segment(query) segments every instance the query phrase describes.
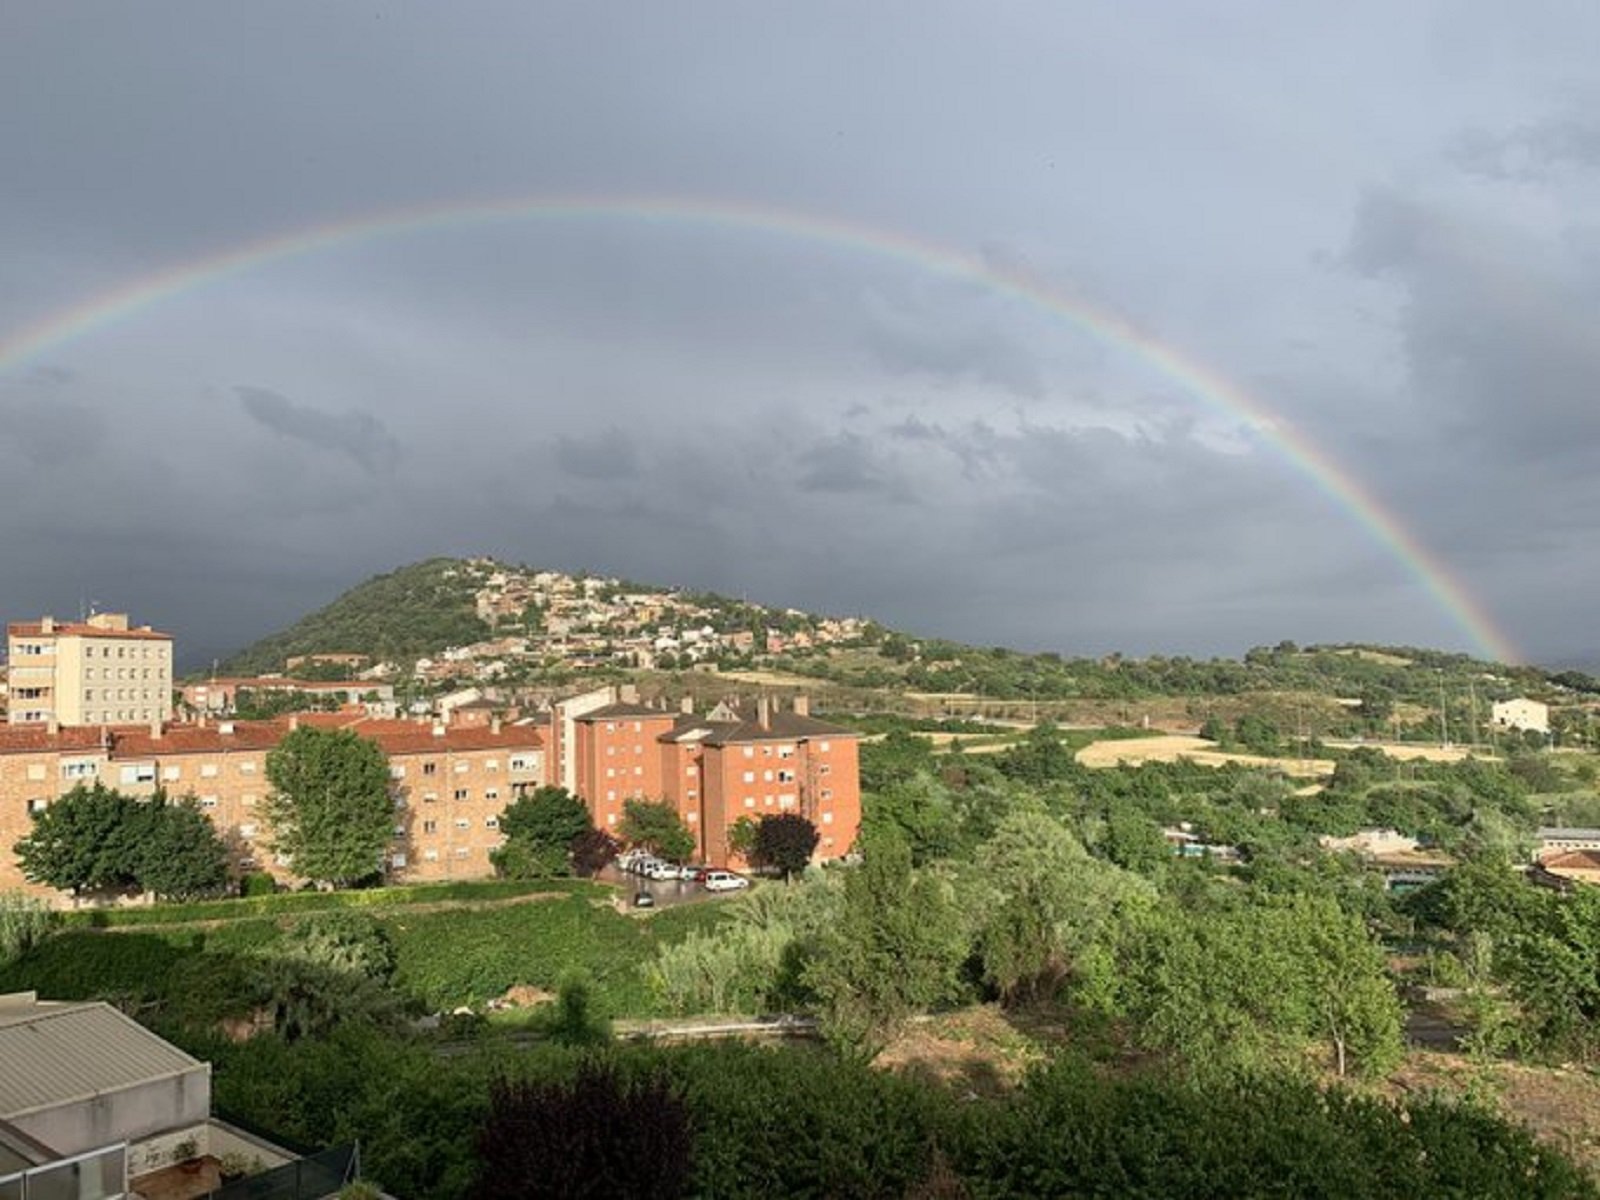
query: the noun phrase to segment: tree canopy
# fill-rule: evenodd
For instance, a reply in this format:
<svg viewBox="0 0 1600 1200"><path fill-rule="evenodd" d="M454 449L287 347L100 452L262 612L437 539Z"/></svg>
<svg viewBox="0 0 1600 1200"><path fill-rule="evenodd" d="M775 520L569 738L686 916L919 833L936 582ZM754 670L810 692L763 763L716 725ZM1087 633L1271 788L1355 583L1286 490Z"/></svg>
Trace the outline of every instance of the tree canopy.
<svg viewBox="0 0 1600 1200"><path fill-rule="evenodd" d="M394 804L390 798L387 760L377 744L348 730L325 730L303 726L290 732L267 756L267 775L273 789L265 808L273 829L275 850L288 856L293 871L304 879L346 886L382 871L382 855L394 828Z"/></svg>

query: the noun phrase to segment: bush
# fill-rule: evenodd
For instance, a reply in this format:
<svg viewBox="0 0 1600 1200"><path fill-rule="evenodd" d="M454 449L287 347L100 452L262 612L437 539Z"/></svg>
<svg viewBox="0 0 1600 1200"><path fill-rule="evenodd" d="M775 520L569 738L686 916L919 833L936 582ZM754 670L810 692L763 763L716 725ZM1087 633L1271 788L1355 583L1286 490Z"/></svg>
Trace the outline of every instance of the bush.
<svg viewBox="0 0 1600 1200"><path fill-rule="evenodd" d="M52 922L52 914L43 902L19 892L0 892L0 965L22 956L46 936Z"/></svg>
<svg viewBox="0 0 1600 1200"><path fill-rule="evenodd" d="M491 1088L491 1112L478 1140L479 1175L469 1194L475 1200L518 1200L531 1195L659 1198L675 1200L689 1189L693 1140L688 1109L664 1074L651 1074L629 1081L606 1063L585 1062L570 1082L497 1081Z"/></svg>
<svg viewBox="0 0 1600 1200"><path fill-rule="evenodd" d="M240 895L245 898L253 898L274 895L277 891L277 883L273 876L266 872L251 872L244 875L240 882Z"/></svg>

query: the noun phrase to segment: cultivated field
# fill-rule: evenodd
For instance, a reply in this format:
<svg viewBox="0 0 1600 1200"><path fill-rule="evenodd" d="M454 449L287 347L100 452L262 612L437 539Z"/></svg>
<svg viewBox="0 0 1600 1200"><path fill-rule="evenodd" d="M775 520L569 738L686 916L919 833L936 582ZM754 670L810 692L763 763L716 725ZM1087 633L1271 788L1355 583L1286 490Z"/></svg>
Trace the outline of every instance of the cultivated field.
<svg viewBox="0 0 1600 1200"><path fill-rule="evenodd" d="M1376 749L1390 757L1402 761L1422 760L1434 762L1458 762L1474 756L1487 759L1495 758L1480 749L1458 746L1441 747L1426 744L1385 742L1328 740L1327 745L1343 749Z"/></svg>
<svg viewBox="0 0 1600 1200"><path fill-rule="evenodd" d="M1077 761L1090 768L1108 768L1122 765L1135 766L1150 762L1170 762L1187 759L1201 765L1219 767L1231 763L1279 770L1288 775L1315 777L1331 775L1335 765L1331 760L1287 757L1272 757L1216 750L1216 743L1198 737L1168 734L1143 738L1103 740L1092 743L1078 752Z"/></svg>

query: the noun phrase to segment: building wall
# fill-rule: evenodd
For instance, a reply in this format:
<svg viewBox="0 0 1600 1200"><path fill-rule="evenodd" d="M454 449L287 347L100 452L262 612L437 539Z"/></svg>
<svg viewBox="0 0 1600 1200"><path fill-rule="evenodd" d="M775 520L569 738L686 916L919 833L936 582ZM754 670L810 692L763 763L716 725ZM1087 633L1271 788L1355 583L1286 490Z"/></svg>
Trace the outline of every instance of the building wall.
<svg viewBox="0 0 1600 1200"><path fill-rule="evenodd" d="M8 1117L11 1124L66 1157L122 1141L137 1142L180 1127L204 1125L209 1116L211 1093L209 1064L199 1063L184 1073L42 1110Z"/></svg>
<svg viewBox="0 0 1600 1200"><path fill-rule="evenodd" d="M1548 706L1541 702L1523 698L1494 703L1491 710L1492 722L1501 727L1544 734L1550 731Z"/></svg>
<svg viewBox="0 0 1600 1200"><path fill-rule="evenodd" d="M7 722L14 725L55 722L68 726L168 720L172 713L172 643L169 638L128 630L126 618L115 613L92 618L87 626L54 626L54 622L41 622L37 632L9 635L11 661L22 666L17 686L24 690L19 703L11 704ZM28 689L48 689L44 697L27 696ZM29 652L47 646L45 654Z"/></svg>
<svg viewBox="0 0 1600 1200"><path fill-rule="evenodd" d="M575 747L577 794L588 804L596 827L615 833L621 823L625 801L638 798L657 800L665 798L658 738L670 730L674 719L670 713L648 716L586 717L576 723Z"/></svg>
<svg viewBox="0 0 1600 1200"><path fill-rule="evenodd" d="M125 750L110 752L100 748L0 753L0 890L20 887L38 895L55 896L55 892L25 882L11 847L32 828L33 810L83 783L99 781L133 796L151 796L158 786L175 798L193 797L228 846L235 871L264 870L287 882L295 877L272 849L266 802L270 789L265 769L270 740L244 738L239 745L228 746L228 723L213 729L207 749L188 749L178 743L183 734L124 736ZM433 745L388 752L395 809L394 835L385 857L391 878L397 882L486 877L494 872L488 853L500 844L499 819L503 808L521 792L541 785L546 769L544 750L536 738L507 734L493 748L461 748L446 730Z"/></svg>

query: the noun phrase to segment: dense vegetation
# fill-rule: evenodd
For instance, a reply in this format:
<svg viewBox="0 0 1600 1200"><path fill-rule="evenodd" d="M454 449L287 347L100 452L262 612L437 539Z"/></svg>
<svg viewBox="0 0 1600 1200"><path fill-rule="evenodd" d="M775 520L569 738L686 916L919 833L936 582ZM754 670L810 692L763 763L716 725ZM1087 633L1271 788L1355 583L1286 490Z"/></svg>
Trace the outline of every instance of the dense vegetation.
<svg viewBox="0 0 1600 1200"><path fill-rule="evenodd" d="M478 618L474 608L475 579L459 560L439 558L416 563L368 580L282 631L255 643L221 664L225 673L249 675L281 670L287 657L320 652L361 653L377 661L409 661L450 646L470 643L488 636L489 630Z"/></svg>

